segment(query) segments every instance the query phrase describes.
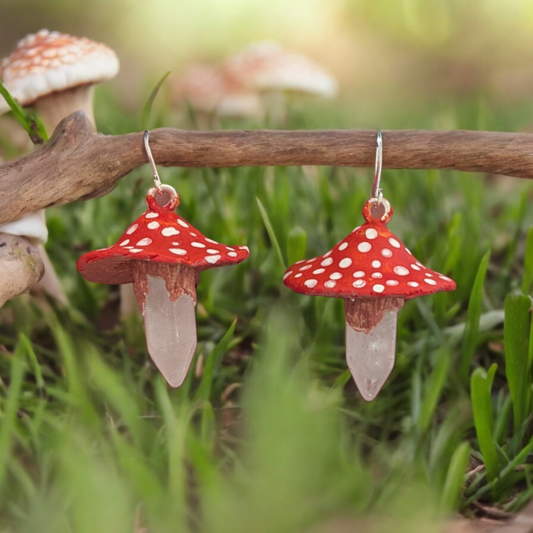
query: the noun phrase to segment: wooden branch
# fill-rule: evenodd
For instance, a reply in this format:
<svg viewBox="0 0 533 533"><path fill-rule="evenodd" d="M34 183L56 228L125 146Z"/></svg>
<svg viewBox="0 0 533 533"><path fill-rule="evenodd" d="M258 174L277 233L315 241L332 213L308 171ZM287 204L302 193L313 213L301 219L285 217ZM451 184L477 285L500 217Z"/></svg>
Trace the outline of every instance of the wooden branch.
<svg viewBox="0 0 533 533"><path fill-rule="evenodd" d="M104 195L112 189L120 178L148 161L142 144L142 133L108 136L95 133L83 113L77 112L62 120L48 143L25 157L0 165L0 223L10 222L39 209ZM151 131L150 144L155 160L165 166L202 167L317 165L363 167L374 167L376 130L327 130L305 131L262 130L240 131L188 131L164 128ZM410 169L454 169L464 171L491 173L533 179L533 134L465 131L441 131L401 130L383 131L384 149L383 154L384 168Z"/></svg>

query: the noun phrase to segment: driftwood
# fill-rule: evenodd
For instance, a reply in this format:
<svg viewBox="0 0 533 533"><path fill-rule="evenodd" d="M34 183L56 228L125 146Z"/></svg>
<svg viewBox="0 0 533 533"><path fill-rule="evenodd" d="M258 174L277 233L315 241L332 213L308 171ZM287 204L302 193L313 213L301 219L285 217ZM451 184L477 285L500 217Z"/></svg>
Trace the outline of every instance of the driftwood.
<svg viewBox="0 0 533 533"><path fill-rule="evenodd" d="M102 196L111 190L120 178L147 162L141 133L107 136L96 133L81 111L64 118L48 143L26 156L0 165L0 224L12 221L39 209ZM150 135L150 144L155 160L162 166L209 167L315 165L365 167L374 167L376 130L327 130L305 131L261 130L239 131L189 131L164 128L153 130ZM439 131L401 130L383 131L384 147L383 154L384 168L410 169L449 169L496 174L533 179L533 134L465 131Z"/></svg>

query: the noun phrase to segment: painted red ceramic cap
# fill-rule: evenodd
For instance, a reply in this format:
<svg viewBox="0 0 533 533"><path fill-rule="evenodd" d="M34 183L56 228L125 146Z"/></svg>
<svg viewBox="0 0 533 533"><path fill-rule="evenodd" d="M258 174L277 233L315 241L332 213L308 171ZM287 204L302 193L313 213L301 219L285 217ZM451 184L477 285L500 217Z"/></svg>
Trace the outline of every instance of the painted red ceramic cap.
<svg viewBox="0 0 533 533"><path fill-rule="evenodd" d="M453 291L456 287L455 281L426 267L416 260L405 246L386 226L392 215L392 207L384 219L375 219L370 212L371 202L366 202L363 208L363 213L366 223L356 228L344 239L335 245L333 249L321 256L306 260L298 261L287 270L283 278L285 285L295 292L309 295L348 298L367 297L399 297L407 299L443 291Z"/></svg>
<svg viewBox="0 0 533 533"><path fill-rule="evenodd" d="M116 244L110 247L86 253L77 261L77 268L87 281L111 284L133 283L132 260L148 261L166 263L184 264L202 271L207 269L239 263L250 255L247 246L227 246L206 237L173 211L178 204L177 198L161 208L151 192L147 196L148 210L139 217L125 232Z"/></svg>

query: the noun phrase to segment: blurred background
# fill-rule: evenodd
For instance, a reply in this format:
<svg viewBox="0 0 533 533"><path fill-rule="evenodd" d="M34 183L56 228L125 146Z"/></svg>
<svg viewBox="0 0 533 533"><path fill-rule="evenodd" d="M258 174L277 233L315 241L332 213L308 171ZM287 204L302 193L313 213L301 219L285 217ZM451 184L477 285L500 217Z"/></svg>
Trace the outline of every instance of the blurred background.
<svg viewBox="0 0 533 533"><path fill-rule="evenodd" d="M0 56L8 55L22 35L46 28L102 41L115 49L121 59L121 73L110 84L110 91L128 112L140 111L151 89L168 69L172 71L169 84L192 62L218 62L251 42L267 39L275 40L289 49L307 54L332 72L341 83L340 101L314 103L325 112L310 114L312 126L335 127L472 128L502 126L511 105L526 130L533 117L530 94L533 87L533 4L527 0L470 0L327 0L152 0L146 3L135 0L47 0L0 0Z"/></svg>

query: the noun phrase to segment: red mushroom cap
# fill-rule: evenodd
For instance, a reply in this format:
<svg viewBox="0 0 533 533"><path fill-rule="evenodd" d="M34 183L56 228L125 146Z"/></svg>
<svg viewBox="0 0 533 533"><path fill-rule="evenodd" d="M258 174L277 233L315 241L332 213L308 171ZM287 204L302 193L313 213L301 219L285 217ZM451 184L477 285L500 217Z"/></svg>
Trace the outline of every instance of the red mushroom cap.
<svg viewBox="0 0 533 533"><path fill-rule="evenodd" d="M375 201L368 200L363 207L363 213L366 223L354 229L350 235L336 244L334 248L322 256L297 262L288 269L283 278L285 285L295 292L311 295L346 298L369 297L399 297L407 299L443 291L451 291L456 288L455 281L424 266L416 260L405 246L386 226L392 215L392 207L379 219L375 219L371 213L371 208Z"/></svg>
<svg viewBox="0 0 533 533"><path fill-rule="evenodd" d="M88 281L111 284L121 284L133 282L132 260L182 264L195 268L201 271L216 267L239 263L250 255L247 246L226 246L206 237L173 211L179 203L178 196L162 207L158 204L152 188L146 198L149 209L138 218L125 232L116 244L108 248L92 251L81 256L77 263L78 270Z"/></svg>

